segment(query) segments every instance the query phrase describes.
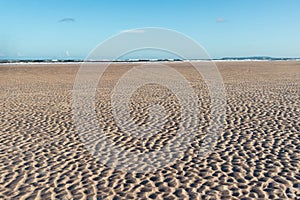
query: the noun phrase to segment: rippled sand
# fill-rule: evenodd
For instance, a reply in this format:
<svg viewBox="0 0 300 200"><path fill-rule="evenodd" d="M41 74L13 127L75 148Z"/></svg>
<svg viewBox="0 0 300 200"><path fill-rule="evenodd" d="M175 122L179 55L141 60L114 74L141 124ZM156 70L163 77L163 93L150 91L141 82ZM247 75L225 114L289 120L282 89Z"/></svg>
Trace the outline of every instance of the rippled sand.
<svg viewBox="0 0 300 200"><path fill-rule="evenodd" d="M161 169L148 173L127 172L107 167L99 160L91 155L77 133L72 111L72 92L76 73L79 68L79 64L23 65L0 65L0 199L150 199L300 199L300 122L299 118L300 100L300 62L286 61L282 62L216 62L224 81L227 98L227 106L224 128L213 152L202 159L192 152L200 146L209 122L210 114L208 92L205 83L192 67L186 63L174 63L169 65L180 72L191 84L198 96L201 111L199 133L189 150L178 160ZM160 149L171 140L177 130L176 121L181 118L175 96L167 89L158 85L148 85L139 89L132 97L131 114L136 124L142 126L148 123L149 102L160 102L161 97L165 97L162 106L166 107L167 124L161 133L147 137L141 142L117 127L112 115L110 99L114 85L134 64L118 63L109 67L100 81L96 98L96 109L101 128L108 134L115 143L125 149L143 153Z"/></svg>

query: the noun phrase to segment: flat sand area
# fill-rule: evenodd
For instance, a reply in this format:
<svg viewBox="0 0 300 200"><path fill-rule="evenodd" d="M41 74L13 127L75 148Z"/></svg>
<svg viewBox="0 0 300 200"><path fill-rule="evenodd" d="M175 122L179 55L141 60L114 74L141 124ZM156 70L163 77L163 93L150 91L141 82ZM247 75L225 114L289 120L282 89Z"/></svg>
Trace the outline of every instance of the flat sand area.
<svg viewBox="0 0 300 200"><path fill-rule="evenodd" d="M75 78L80 64L12 64L0 65L0 199L169 199L300 199L300 61L286 61L250 62L215 62L223 78L227 96L226 115L223 121L224 127L213 151L205 157L200 157L192 153L194 148L198 148L203 138L200 133L191 148L183 157L156 171L145 173L128 172L111 168L105 165L98 159L91 155L77 133L72 111L72 95ZM128 133L124 133L117 128L111 113L110 96L114 87L121 76L138 63L115 63L106 70L99 83L96 98L96 110L99 120L99 126L121 148L135 150L142 153L150 149L155 150L162 148L174 135L176 128L172 120L177 120L177 113L172 111L178 103L167 89L158 85L148 85L135 92L132 98L132 117L139 126L147 122L148 102L159 101L161 94L166 97L162 106L167 106L167 115L170 121L165 131L152 137L145 142L138 142ZM209 120L210 113L208 92L204 82L187 62L166 63L177 70L190 82L199 98L201 125L199 131L205 133Z"/></svg>

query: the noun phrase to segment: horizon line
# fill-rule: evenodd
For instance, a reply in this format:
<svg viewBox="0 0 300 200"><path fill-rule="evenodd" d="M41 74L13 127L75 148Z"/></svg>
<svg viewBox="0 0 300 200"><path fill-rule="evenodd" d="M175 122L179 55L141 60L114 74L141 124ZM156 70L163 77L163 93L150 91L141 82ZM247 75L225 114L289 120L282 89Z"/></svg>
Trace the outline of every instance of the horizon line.
<svg viewBox="0 0 300 200"><path fill-rule="evenodd" d="M147 58L133 59L114 59L116 60L108 59L93 59L88 60L72 58L65 59L65 58L58 59L46 58L26 58L22 59L16 58L0 58L0 63L18 63L22 62L29 63L29 62L40 63L45 62L43 63L68 62L170 62L191 61L299 61L300 57L281 57L259 56L250 56L248 57L224 57L220 58L204 59L199 58L191 59L168 58L146 59Z"/></svg>

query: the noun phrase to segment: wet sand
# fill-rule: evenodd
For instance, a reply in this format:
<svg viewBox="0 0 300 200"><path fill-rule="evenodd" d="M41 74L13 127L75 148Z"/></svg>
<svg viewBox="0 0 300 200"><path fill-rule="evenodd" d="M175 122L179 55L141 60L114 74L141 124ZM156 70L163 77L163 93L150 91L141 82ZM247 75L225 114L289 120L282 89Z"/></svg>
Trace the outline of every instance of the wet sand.
<svg viewBox="0 0 300 200"><path fill-rule="evenodd" d="M300 199L300 122L299 118L300 92L300 61L273 61L271 62L217 62L216 64L223 78L227 97L226 116L224 120L224 128L213 151L203 158L188 152L183 157L161 169L148 173L125 172L105 166L101 161L92 156L77 134L72 112L72 90L79 64L68 64L0 65L0 199L148 199ZM145 152L149 149L159 149L173 137L174 126L170 125L165 132L154 136L145 143L140 144L129 135L121 132L116 126L111 113L110 96L115 85L122 75L136 64L116 63L107 69L99 84L96 106L101 128L119 145L126 149L134 149L140 152ZM166 89L156 85L148 85L135 93L132 99L132 115L137 124L147 123L143 117L148 111L147 102L159 100L161 94L170 97L163 106L169 107L170 120L178 120L176 105L172 107L175 97ZM178 62L167 64L177 70L190 81L198 96L201 106L201 129L204 133L209 121L209 96L204 82L187 63ZM203 139L201 133L192 146L197 150ZM140 105L138 110L134 110L135 105Z"/></svg>

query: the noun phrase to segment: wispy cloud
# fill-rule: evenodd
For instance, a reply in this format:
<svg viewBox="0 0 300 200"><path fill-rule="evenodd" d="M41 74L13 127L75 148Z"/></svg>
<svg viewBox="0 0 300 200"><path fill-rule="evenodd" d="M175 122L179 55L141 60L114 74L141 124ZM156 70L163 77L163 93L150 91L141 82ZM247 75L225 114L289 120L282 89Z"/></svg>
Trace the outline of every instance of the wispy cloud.
<svg viewBox="0 0 300 200"><path fill-rule="evenodd" d="M124 30L120 32L122 33L145 33L145 30L141 29L134 29L132 30Z"/></svg>
<svg viewBox="0 0 300 200"><path fill-rule="evenodd" d="M65 54L68 58L70 55L69 51L67 50L66 49Z"/></svg>
<svg viewBox="0 0 300 200"><path fill-rule="evenodd" d="M216 21L218 23L223 23L227 21L225 19L220 17L221 18L217 18Z"/></svg>
<svg viewBox="0 0 300 200"><path fill-rule="evenodd" d="M58 22L60 23L64 23L75 22L75 19L73 18L63 18L62 20L61 18Z"/></svg>

